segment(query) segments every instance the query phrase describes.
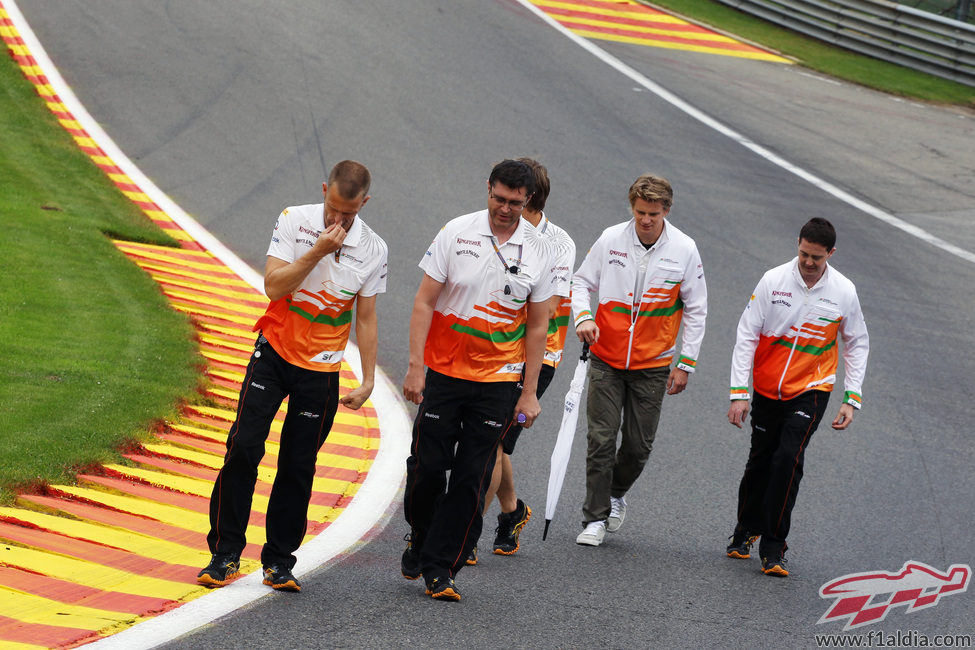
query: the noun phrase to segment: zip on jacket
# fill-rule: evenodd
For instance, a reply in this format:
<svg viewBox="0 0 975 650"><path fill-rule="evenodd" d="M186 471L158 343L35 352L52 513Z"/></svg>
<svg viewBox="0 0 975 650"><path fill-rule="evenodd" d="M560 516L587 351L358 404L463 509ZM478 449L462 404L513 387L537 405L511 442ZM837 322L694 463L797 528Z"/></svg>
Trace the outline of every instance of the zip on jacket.
<svg viewBox="0 0 975 650"><path fill-rule="evenodd" d="M576 324L594 318L601 337L591 348L592 353L611 366L620 369L638 369L668 366L673 360L677 336L683 323L682 351L676 366L693 373L703 337L707 307L707 292L702 263L694 241L667 221L657 242L647 251L640 242L632 220L606 228L592 246L573 278L572 306ZM641 258L647 261L645 279L637 286ZM590 292L598 293L598 306L594 316L591 310Z"/></svg>

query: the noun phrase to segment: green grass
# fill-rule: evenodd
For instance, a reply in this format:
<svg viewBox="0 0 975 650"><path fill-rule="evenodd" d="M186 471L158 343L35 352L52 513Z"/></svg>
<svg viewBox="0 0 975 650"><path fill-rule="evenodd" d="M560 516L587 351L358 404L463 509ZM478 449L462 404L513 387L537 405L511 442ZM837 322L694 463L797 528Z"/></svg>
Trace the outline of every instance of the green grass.
<svg viewBox="0 0 975 650"><path fill-rule="evenodd" d="M770 48L795 59L803 66L842 79L896 95L932 102L975 107L975 88L843 50L774 25L712 0L653 0L645 3L656 6L731 33L739 37Z"/></svg>
<svg viewBox="0 0 975 650"><path fill-rule="evenodd" d="M175 246L176 242L148 220L76 146L8 56L0 56L0 265L0 502L9 504L15 491L39 482L70 481L75 470L86 465L120 460L119 448L132 441L146 438L155 421L175 415L179 401L195 397L202 375L194 334L187 318L171 309L155 283L112 246L111 237Z"/></svg>

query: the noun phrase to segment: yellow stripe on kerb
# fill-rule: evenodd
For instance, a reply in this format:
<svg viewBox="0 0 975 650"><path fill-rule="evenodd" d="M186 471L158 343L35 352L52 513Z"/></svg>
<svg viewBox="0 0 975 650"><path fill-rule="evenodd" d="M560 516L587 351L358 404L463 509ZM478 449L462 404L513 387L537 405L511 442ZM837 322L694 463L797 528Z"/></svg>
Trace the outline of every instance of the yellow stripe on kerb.
<svg viewBox="0 0 975 650"><path fill-rule="evenodd" d="M772 54L716 48L689 45L649 39L645 39L609 34L586 30L570 28L570 31L585 37L624 43L644 45L651 45L655 47L729 56L751 59L790 63L787 59Z"/></svg>
<svg viewBox="0 0 975 650"><path fill-rule="evenodd" d="M0 609L3 615L17 620L28 625L40 625L82 629L94 632L100 630L109 624L127 622L137 617L133 614L75 605L70 605L20 591L0 586ZM11 646L5 641L1 645L5 650Z"/></svg>
<svg viewBox="0 0 975 650"><path fill-rule="evenodd" d="M181 564L191 566L207 564L211 555L204 550L191 548L169 541L160 539L135 532L80 520L23 509L9 508L0 508L0 515L29 523L38 527L64 536L92 541L127 551L138 555L152 558L172 564Z"/></svg>
<svg viewBox="0 0 975 650"><path fill-rule="evenodd" d="M155 598L178 600L195 586L148 576L140 575L98 564L53 553L7 545L0 545L0 562L8 566L21 567L43 566L45 575L78 584L107 591L113 591Z"/></svg>

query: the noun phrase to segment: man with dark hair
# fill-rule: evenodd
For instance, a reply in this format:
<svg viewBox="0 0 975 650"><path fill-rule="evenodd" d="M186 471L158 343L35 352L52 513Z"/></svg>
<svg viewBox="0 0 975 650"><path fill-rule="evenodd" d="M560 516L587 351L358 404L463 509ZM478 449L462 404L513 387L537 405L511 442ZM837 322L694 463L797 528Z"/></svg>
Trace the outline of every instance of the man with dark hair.
<svg viewBox="0 0 975 650"><path fill-rule="evenodd" d="M245 537L258 470L272 422L286 396L290 401L281 433L278 465L266 515L266 541L261 554L265 584L277 590L300 591L301 585L291 572L297 559L293 554L304 538L317 455L330 430L339 404L358 410L373 390L377 347L376 296L386 289L387 245L357 215L369 198L370 174L363 164L347 160L336 164L323 187L324 203L287 207L277 219L269 248L265 271L265 291L271 302L253 328L260 332L241 387L236 419L230 428L224 464L215 481L210 504L210 530L207 539L213 560L198 575L199 584L218 588L239 575L239 560L246 543ZM362 369L361 385L339 399L339 370L350 333L353 307Z"/></svg>
<svg viewBox="0 0 975 650"><path fill-rule="evenodd" d="M536 394L549 320L549 300L556 291L548 278L552 262L551 245L520 216L535 187L533 172L524 162L505 160L494 167L488 180L488 208L453 219L440 230L418 266L425 271L415 298L410 324L409 365L403 386L404 397L420 406L414 424L404 500L404 515L411 528L401 562L402 575L408 579L425 578L427 594L436 600L461 600L453 578L464 565L482 530L484 498L500 446L513 421L530 428L540 411ZM523 374L522 391L516 389Z"/></svg>
<svg viewBox="0 0 975 650"><path fill-rule="evenodd" d="M553 245L555 257L548 277L557 290L549 302L550 314L546 347L536 393L539 400L552 380L562 357L570 314L570 282L575 259L575 244L566 231L550 221L543 211L550 191L550 181L546 168L536 160L528 158L517 159L530 167L534 175L535 189L524 208L522 215L543 237L547 237ZM531 516L533 510L516 495L511 457L522 428L516 424L505 436L503 444L498 448L498 455L484 507L485 515L496 494L501 509L493 547L494 555L514 555L520 548L520 533ZM470 565L477 564L476 546L466 562Z"/></svg>
<svg viewBox="0 0 975 650"><path fill-rule="evenodd" d="M577 337L591 346L587 399L588 445L586 464L586 495L583 507L583 529L576 540L577 544L601 546L606 532L618 532L626 515L625 495L639 477L650 455L665 394L676 395L685 389L703 340L707 307L707 291L701 259L694 240L667 220L674 200L671 184L659 175L643 174L631 185L628 194L632 218L603 230L573 277L572 301ZM675 354L679 329L683 328L681 355ZM594 316L591 310L591 293L598 294L598 306Z"/></svg>
<svg viewBox="0 0 975 650"><path fill-rule="evenodd" d="M835 251L836 232L830 222L817 216L800 228L797 257L764 273L740 319L732 361L729 422L742 429L752 397L751 447L739 489L737 523L725 553L732 558L750 558L750 548L760 536L759 553L764 574L783 577L788 576L784 555L799 483L803 475L804 453L824 414L836 377L838 357L836 338L842 336L846 394L831 427L840 431L848 428L861 404L861 390L869 348L868 335L854 284L827 262ZM750 396L748 385L751 373L754 396Z"/></svg>

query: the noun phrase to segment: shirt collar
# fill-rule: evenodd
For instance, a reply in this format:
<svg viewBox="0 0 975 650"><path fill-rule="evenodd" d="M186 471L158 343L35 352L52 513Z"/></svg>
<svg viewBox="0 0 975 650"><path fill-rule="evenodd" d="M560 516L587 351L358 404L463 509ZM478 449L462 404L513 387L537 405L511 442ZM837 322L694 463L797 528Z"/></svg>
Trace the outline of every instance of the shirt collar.
<svg viewBox="0 0 975 650"><path fill-rule="evenodd" d="M664 218L664 224L660 235L655 243L651 245L649 249L641 242L637 234L635 224L635 218L631 218L629 223L628 228L633 246L639 249L648 251L661 245L669 240L668 225L668 221Z"/></svg>
<svg viewBox="0 0 975 650"><path fill-rule="evenodd" d="M828 278L831 268L828 262L826 262L826 268L823 274L812 287L807 287L805 281L800 274L798 266L798 255L792 260L792 274L795 281L799 286L810 291L811 291L825 284Z"/></svg>
<svg viewBox="0 0 975 650"><path fill-rule="evenodd" d="M521 245L524 243L525 229L533 226L521 216L517 228L505 244L512 243L510 244ZM480 235L496 239L491 229L488 210L483 210L479 218L477 227Z"/></svg>

